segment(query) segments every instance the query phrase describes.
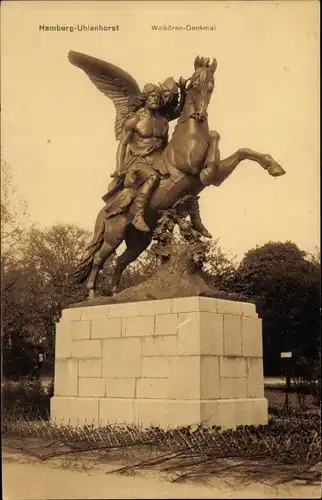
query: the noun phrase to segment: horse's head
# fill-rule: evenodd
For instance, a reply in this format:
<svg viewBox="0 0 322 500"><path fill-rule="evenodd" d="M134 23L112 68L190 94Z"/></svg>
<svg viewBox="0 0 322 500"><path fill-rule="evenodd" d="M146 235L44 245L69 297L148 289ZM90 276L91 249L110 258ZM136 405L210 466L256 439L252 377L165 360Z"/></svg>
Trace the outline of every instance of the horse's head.
<svg viewBox="0 0 322 500"><path fill-rule="evenodd" d="M194 63L194 67L195 71L192 76L188 81L186 101L189 105L190 110L189 117L197 120L198 121L204 121L207 117L207 110L214 87L215 80L214 76L217 66L217 62L215 58L210 65L210 58L201 58L197 56Z"/></svg>

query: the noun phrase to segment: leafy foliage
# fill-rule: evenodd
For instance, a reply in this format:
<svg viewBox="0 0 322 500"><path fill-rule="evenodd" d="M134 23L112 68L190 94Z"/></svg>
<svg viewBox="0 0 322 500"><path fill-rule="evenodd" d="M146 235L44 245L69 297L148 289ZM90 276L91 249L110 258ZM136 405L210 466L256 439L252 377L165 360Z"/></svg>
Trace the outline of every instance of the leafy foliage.
<svg viewBox="0 0 322 500"><path fill-rule="evenodd" d="M20 200L18 196L18 189L13 182L13 173L8 163L1 159L1 242L2 246L3 244L2 253L2 260L4 255L4 248L6 253L8 249L18 241L22 233L25 221L28 217L26 203Z"/></svg>
<svg viewBox="0 0 322 500"><path fill-rule="evenodd" d="M159 265L159 261L155 254L149 249L138 258L138 260L128 267L123 274L121 280L120 287L120 291L129 287L134 286L144 281L150 277L155 271Z"/></svg>
<svg viewBox="0 0 322 500"><path fill-rule="evenodd" d="M52 383L49 387L45 388L39 380L26 380L18 382L6 381L2 384L2 390L3 412L19 416L33 414L44 417L49 413L50 405L50 399L53 394L53 387Z"/></svg>
<svg viewBox="0 0 322 500"><path fill-rule="evenodd" d="M247 252L236 272L234 279L234 286L235 290L253 299L256 303L258 312L263 321L264 355L267 364L268 359L271 355L272 364L277 364L279 372L279 356L281 351L295 351L302 356L308 359L317 359L320 355L320 265L317 259L307 258L306 252L301 251L293 242L271 242Z"/></svg>
<svg viewBox="0 0 322 500"><path fill-rule="evenodd" d="M84 291L76 289L70 279L70 274L89 237L89 233L72 225L55 224L52 228L43 230L32 228L22 236L19 247L20 256L12 256L11 263L7 265L3 273L3 281L16 283L3 296L2 305L5 311L2 324L3 332L3 346L5 353L3 366L4 374L8 376L14 373L25 375L30 371L33 361L33 346L43 344L49 358L53 358L55 322L59 319L62 310L68 303L80 301Z"/></svg>
<svg viewBox="0 0 322 500"><path fill-rule="evenodd" d="M306 394L312 394L314 401L317 406L320 406L321 402L321 357L314 359L301 356L295 358L295 362L292 367L291 374L291 379L293 382L294 387L297 394L298 402L301 408L305 408L306 403L305 398Z"/></svg>
<svg viewBox="0 0 322 500"><path fill-rule="evenodd" d="M206 248L205 253L205 260L203 268L205 278L214 288L218 288L220 290L232 293L238 291L235 285L235 279L237 264L236 257L223 252L220 246L220 239L207 241L205 244Z"/></svg>

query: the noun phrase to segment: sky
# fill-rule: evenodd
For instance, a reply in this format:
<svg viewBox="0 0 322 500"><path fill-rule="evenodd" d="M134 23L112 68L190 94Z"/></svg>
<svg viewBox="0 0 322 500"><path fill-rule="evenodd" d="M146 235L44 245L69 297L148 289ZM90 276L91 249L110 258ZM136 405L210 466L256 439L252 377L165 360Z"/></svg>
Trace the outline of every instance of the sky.
<svg viewBox="0 0 322 500"><path fill-rule="evenodd" d="M302 249L312 252L320 240L319 157L319 1L282 1L218 2L136 2L91 1L85 2L23 2L3 1L1 14L2 76L1 86L2 158L10 164L21 195L28 205L32 221L42 228L60 222L76 224L91 231L115 166L117 144L114 134L115 109L112 102L95 88L83 72L69 63L67 58L68 50L76 50L110 62L131 74L142 88L145 83L162 81L169 76L189 78L193 72L193 62L196 54L217 59L216 86L208 111L209 126L221 134L220 149L222 159L244 147L271 154L286 170L286 176L271 178L258 164L247 161L241 163L233 174L219 187L207 187L201 194L200 204L203 221L214 238L218 238L222 249L241 258L246 250L270 241L293 241ZM79 26L84 25L118 25L118 31L43 31L38 26ZM211 31L152 31L151 25L208 25L216 27Z"/></svg>

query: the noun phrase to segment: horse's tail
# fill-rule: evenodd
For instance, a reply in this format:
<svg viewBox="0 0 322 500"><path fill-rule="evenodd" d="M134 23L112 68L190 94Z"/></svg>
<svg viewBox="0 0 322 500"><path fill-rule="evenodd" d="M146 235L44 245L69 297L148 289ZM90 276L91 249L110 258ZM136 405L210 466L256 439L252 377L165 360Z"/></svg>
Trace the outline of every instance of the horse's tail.
<svg viewBox="0 0 322 500"><path fill-rule="evenodd" d="M95 227L93 238L90 244L85 250L85 257L81 260L72 274L73 282L78 285L82 284L86 281L90 274L93 264L94 257L97 252L101 247L103 243L104 239L105 225L105 212L101 211L98 216Z"/></svg>

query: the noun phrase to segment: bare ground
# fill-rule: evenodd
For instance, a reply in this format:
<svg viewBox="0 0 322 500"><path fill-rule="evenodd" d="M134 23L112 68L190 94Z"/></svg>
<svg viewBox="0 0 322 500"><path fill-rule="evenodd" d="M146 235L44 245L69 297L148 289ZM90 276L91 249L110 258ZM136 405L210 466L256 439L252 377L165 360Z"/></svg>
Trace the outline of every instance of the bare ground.
<svg viewBox="0 0 322 500"><path fill-rule="evenodd" d="M172 483L173 475L157 469L149 470L140 469L125 475L111 472L130 462L142 460L145 452L137 450L125 453L122 457L110 452L100 455L92 453L80 453L75 456L58 457L44 461L23 453L19 453L4 442L2 458L3 486L3 500L84 499L131 499L202 498L321 498L321 485L309 485L302 481L297 481L277 486L272 485L269 481L261 482L257 481L245 485L245 479L230 475L222 479L213 476L205 482L196 482Z"/></svg>

